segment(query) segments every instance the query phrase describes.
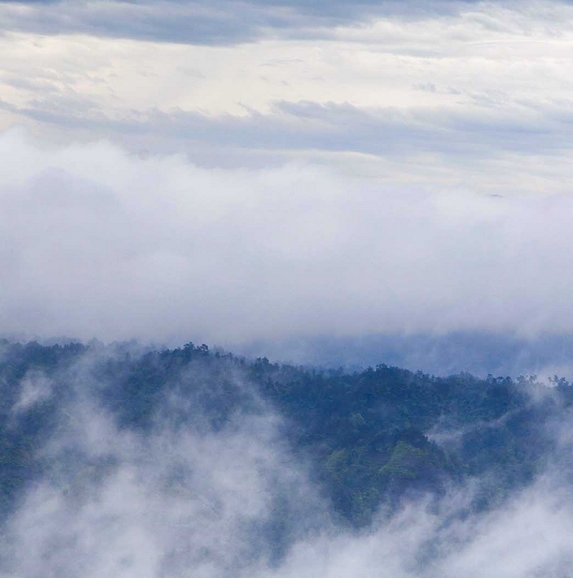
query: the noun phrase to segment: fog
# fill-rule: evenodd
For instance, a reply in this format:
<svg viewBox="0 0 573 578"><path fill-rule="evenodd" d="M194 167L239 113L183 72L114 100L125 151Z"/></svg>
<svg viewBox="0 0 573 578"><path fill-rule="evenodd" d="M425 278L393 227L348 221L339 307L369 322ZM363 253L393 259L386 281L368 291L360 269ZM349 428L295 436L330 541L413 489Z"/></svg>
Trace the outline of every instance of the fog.
<svg viewBox="0 0 573 578"><path fill-rule="evenodd" d="M220 345L304 335L353 335L373 333L440 333L463 330L483 330L531 335L572 331L570 244L571 197L565 194L489 196L470 190L373 183L316 165L295 163L278 168L245 170L202 169L177 156L138 158L104 142L58 148L35 145L18 132L3 133L0 144L4 164L0 178L1 264L4 274L0 312L3 333L29 336L143 340L161 342L201 341Z"/></svg>
<svg viewBox="0 0 573 578"><path fill-rule="evenodd" d="M544 332L534 335L521 335L510 332L506 333L470 330L440 334L426 333L374 333L366 335L334 337L323 335L290 338L276 341L261 340L238 345L234 352L253 358L264 356L290 363L326 367L341 367L352 370L374 367L381 363L440 376L446 376L468 372L484 378L488 375L518 377L522 375L535 375L540 379L546 381L556 375L571 380L573 376L573 366L571 362L573 340L569 334L559 334Z"/></svg>
<svg viewBox="0 0 573 578"><path fill-rule="evenodd" d="M54 377L53 389L59 386L56 429L43 445L33 449L36 460L43 464L42 477L34 482L4 527L0 561L5 576L26 577L110 576L148 578L194 575L202 577L247 575L260 565L272 565L286 540L303 535L328 517L317 491L308 483L303 465L296 462L278 433L279 418L263 407L247 384L235 384L245 391L244 413L238 409L224 425L213 430L208 421L208 410L200 395L214 395L224 404L224 392L201 392L200 371L184 376L148 432L118 425L117 413L129 408L105 409L99 400L101 389L109 385L94 378L94 364L103 359L98 353L84 356L72 369ZM20 397L11 409L14 423L49 399L50 378L37 372L22 378ZM43 397L30 395L32 380L44 390ZM174 393L191 382L194 394Z"/></svg>
<svg viewBox="0 0 573 578"><path fill-rule="evenodd" d="M489 512L477 513L468 508L476 485L453 489L441 498L406 502L396 514L381 511L370 526L356 531L335 521L319 487L310 479L305 463L293 455L280 433L281 418L264 404L247 382L235 383L249 401L220 428L208 426L208 408L201 400L201 372L184 374L164 412L157 415L150 429L142 430L118 426L116 407L111 410L100 403L98 393L106 384L99 382L93 369L95 359L93 351L63 373L51 378L39 373L24 376L19 386L22 395L12 408L12 420L23 419L25 412L53 395L49 390L65 384L65 400L58 404L58 426L40 447L34 448L36 460L46 460L42 477L32 484L4 525L0 564L3 578L66 577L170 578L181 577L331 578L356 577L428 578L464 576L508 578L567 577L572 560L573 513L568 464L561 459L570 452L571 432L569 424L555 424L561 450L534 483ZM187 384L193 384L196 397L181 395ZM30 397L32 380L45 393Z"/></svg>

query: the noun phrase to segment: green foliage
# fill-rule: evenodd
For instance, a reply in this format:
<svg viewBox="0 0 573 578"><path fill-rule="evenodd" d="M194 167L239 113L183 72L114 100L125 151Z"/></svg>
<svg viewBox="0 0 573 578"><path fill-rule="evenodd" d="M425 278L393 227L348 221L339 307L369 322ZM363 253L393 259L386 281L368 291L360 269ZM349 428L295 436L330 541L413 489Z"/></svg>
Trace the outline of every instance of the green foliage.
<svg viewBox="0 0 573 578"><path fill-rule="evenodd" d="M357 526L367 524L379 506L397 507L404 497L416 493L441 494L447 486L472 478L481 481L475 508L486 508L502 499L513 489L531 481L555 447L545 425L566 418L573 404L573 388L564 380L555 377L553 390L544 388L531 379L488 378L483 381L467 374L438 378L383 365L360 372L325 371L275 364L264 358L252 362L190 343L179 349L136 353L119 345L112 352L95 345L90 349L78 344L50 346L3 342L0 360L0 416L0 506L7 512L23 489L42 473L41 447L57 429L64 401L75 394L68 386L71 367L87 353L91 354L87 381L102 405L114 415L119 427L149 432L163 419L168 419L173 427L189 427L217 431L227 428L237 416L253 416L273 407L284 419L284 433L294 453L311 465L311 473L321 485L341 518ZM50 397L15 415L15 409L24 379L34 371L49 377L54 386ZM172 405L174 394L186 403ZM535 390L535 403L529 394Z"/></svg>
<svg viewBox="0 0 573 578"><path fill-rule="evenodd" d="M428 456L428 452L418 448L414 447L403 441L399 441L394 447L389 460L379 471L380 476L384 479L395 481L416 480L422 477Z"/></svg>

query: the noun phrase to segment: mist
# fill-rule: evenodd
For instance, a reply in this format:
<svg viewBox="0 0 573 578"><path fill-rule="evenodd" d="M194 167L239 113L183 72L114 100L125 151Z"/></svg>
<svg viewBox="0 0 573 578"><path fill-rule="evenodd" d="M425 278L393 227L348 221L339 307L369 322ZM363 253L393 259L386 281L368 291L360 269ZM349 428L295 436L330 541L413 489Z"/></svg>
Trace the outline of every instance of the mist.
<svg viewBox="0 0 573 578"><path fill-rule="evenodd" d="M521 335L510 332L473 331L455 331L441 334L423 333L374 333L366 335L333 337L325 335L296 337L275 341L260 340L239 345L234 350L252 358L265 356L285 362L322 367L342 367L348 370L357 370L375 366L381 363L445 377L466 372L484 378L489 375L517 377L527 375L534 376L546 382L555 376L573 379L573 367L571 360L573 341L570 335L544 332L536 335Z"/></svg>
<svg viewBox="0 0 573 578"><path fill-rule="evenodd" d="M469 190L375 183L306 162L265 169L201 169L179 156L137 157L105 142L44 149L17 132L3 133L0 146L5 163L0 180L1 262L4 273L0 311L4 335L140 340L176 344L192 339L226 346L257 340L319 335L348 336L375 333L440 333L475 330L534 336L540 333L569 333L573 327L570 287L569 219L571 198L565 194L491 196Z"/></svg>
<svg viewBox="0 0 573 578"><path fill-rule="evenodd" d="M42 466L3 521L0 567L5 578L65 577L171 578L189 576L208 578L251 576L258 578L322 577L326 578L361 577L426 578L494 575L499 578L566 577L571 564L573 517L569 479L570 464L562 459L571 451L570 423L547 424L557 448L533 482L486 511L476 511L471 505L481 482L477 480L449 489L444 495L406 498L397 509L380 509L369 525L354 529L341 522L301 454L295 453L284 435L284 418L263 399L241 371L219 374L216 365L190 365L166 384L157 411L142 421L124 421L122 414L139 411L113 395L120 387L122 363L146 354L123 348L90 348L55 371L29 370L12 389L9 418L14 429L36 412L54 411L50 434L31 449L34 461ZM102 367L116 368L113 381Z"/></svg>
<svg viewBox="0 0 573 578"><path fill-rule="evenodd" d="M221 422L214 422L212 400L224 405L228 390L215 391L201 369L184 372L171 386L160 411L146 427L127 426L120 416L135 411L126 401L112 399L118 384L96 378L103 365L124 360L126 354L102 349L81 355L71 366L49 377L40 371L28 372L21 380L10 417L12 428L28 427L39 419L37 412L53 411L44 441L30 449L41 474L36 476L3 525L0 567L8 577L82 576L99 577L112 575L120 577L199 576L203 577L247 575L259 566L272 566L287 541L303 535L326 520L328 514L317 492L307 480L304 465L295 461L280 434L280 418L257 397L255 391L238 376L228 378L238 400ZM107 404L101 401L108 388L113 393ZM43 394L29 394L33 388Z"/></svg>

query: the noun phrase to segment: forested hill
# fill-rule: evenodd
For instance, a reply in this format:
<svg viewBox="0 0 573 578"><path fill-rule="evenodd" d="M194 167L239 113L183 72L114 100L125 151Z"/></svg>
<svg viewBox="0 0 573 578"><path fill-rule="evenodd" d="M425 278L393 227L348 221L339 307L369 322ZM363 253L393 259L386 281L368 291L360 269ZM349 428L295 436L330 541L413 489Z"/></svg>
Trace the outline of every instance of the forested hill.
<svg viewBox="0 0 573 578"><path fill-rule="evenodd" d="M34 343L22 344L4 341L0 348L1 423L0 428L0 481L3 516L13 510L30 485L55 467L43 449L61 432L62 424L80 401L88 399L112 417L119 431L128 430L145 437L166 424L175 431L190 427L199 432L215 432L230 429L237 420L278 414L281 440L297 463L304 464L331 504L339 522L359 526L367 524L378 507L394 508L411 496L441 496L448 488L473 480L477 488L472 507L479 510L499 504L510 491L531 482L560 448L555 426L569 417L573 388L565 380L555 380L551 387L540 385L532 378L498 378L478 379L466 374L440 378L382 365L352 374L337 370L319 370L275 364L265 359L247 360L189 344L179 349L151 351L124 346L87 346L79 344L44 346ZM104 471L104 459L90 464L91 471ZM81 463L81 456L71 456L67 469Z"/></svg>

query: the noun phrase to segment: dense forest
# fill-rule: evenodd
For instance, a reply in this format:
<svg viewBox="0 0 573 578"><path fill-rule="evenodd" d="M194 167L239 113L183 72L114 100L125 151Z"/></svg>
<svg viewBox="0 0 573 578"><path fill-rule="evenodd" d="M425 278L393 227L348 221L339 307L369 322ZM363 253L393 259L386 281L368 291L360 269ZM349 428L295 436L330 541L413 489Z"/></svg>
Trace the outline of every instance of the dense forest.
<svg viewBox="0 0 573 578"><path fill-rule="evenodd" d="M146 436L166 420L177 429L191 424L199 431L222 431L239 416L246 418L271 412L279 417L281 436L296 459L307 466L340 523L358 527L367 525L379 508L396 509L405 498L442 496L449 488L474 480L478 487L470 507L480 511L498 505L512 490L525 486L559 454L559 444L554 425L566 419L573 400L573 388L566 380L555 378L549 386L537 383L535 377L477 379L468 374L439 378L383 365L352 373L341 370L323 370L270 363L266 358L251 361L190 343L178 349L144 350L125 345L111 346L73 344L45 346L33 342L24 344L5 341L1 344L0 373L2 419L0 425L0 484L3 517L15 508L28 486L52 467L41 451L47 440L57 433L66 402L86 388L113 417L118 427Z"/></svg>

